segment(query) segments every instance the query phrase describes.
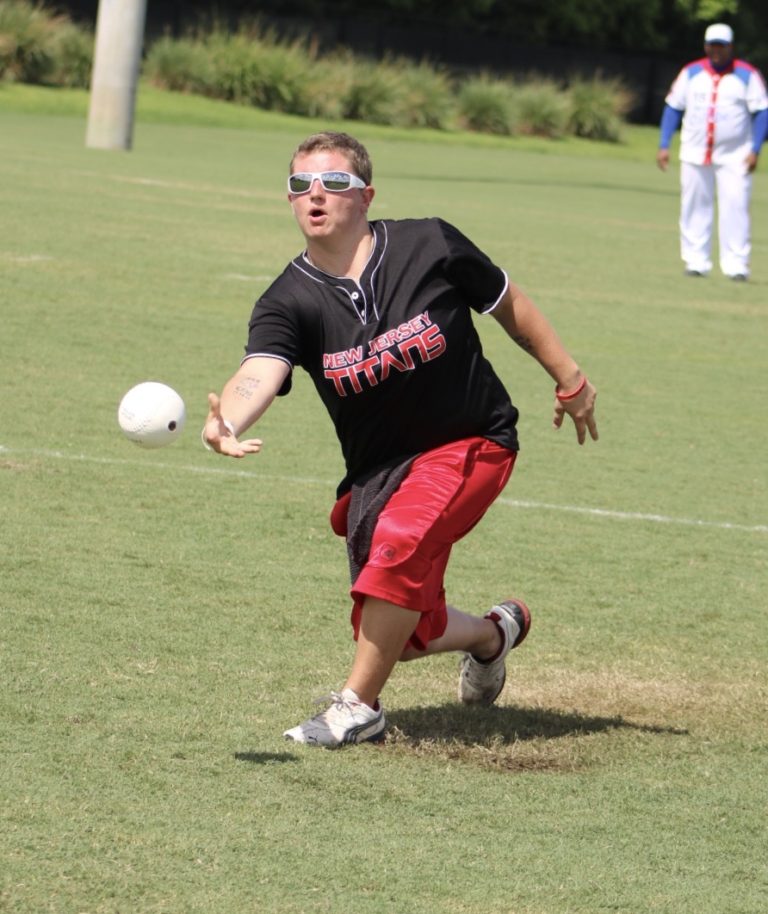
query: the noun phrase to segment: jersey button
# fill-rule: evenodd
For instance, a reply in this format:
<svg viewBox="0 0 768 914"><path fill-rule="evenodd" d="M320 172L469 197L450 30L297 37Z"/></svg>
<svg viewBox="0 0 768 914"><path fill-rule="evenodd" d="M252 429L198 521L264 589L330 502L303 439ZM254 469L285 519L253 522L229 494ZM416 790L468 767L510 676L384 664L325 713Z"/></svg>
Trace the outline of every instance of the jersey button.
<svg viewBox="0 0 768 914"><path fill-rule="evenodd" d="M356 301L359 297L359 293L357 292L352 292L351 295L352 300Z"/></svg>

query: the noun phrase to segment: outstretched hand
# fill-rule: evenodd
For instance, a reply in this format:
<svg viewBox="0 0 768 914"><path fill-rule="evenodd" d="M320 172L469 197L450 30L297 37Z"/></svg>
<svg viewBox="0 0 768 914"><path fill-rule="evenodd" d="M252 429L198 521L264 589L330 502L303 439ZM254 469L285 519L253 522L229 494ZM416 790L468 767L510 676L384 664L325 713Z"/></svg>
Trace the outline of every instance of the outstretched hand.
<svg viewBox="0 0 768 914"><path fill-rule="evenodd" d="M214 393L208 393L209 412L203 430L203 440L215 451L223 455L235 458L241 458L253 453L258 453L262 446L262 440L253 438L239 441L231 428L221 415L220 398Z"/></svg>
<svg viewBox="0 0 768 914"><path fill-rule="evenodd" d="M586 433L588 429L592 440L598 440L598 434L594 412L597 392L593 385L587 380L583 388L577 396L564 402L555 397L553 425L557 429L561 428L566 412L571 418L576 428L578 443L582 446L586 439Z"/></svg>

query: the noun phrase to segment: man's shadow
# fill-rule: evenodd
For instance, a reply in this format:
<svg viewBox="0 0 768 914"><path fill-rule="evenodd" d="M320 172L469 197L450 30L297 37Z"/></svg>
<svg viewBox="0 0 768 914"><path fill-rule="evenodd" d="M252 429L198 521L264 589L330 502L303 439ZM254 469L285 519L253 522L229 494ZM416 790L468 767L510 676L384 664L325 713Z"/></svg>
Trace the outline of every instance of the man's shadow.
<svg viewBox="0 0 768 914"><path fill-rule="evenodd" d="M639 724L617 716L604 717L557 710L511 706L471 707L449 702L442 705L411 708L386 713L389 732L387 742L417 748L437 744L451 744L467 747L500 747L537 739L550 740L622 729L662 735L687 735L687 729L649 724ZM299 757L294 751L278 752L240 751L233 754L236 760L260 765L298 761Z"/></svg>
<svg viewBox="0 0 768 914"><path fill-rule="evenodd" d="M496 745L536 739L557 739L569 736L587 735L612 730L627 729L648 733L672 735L686 735L688 731L681 728L636 723L619 716L597 716L551 709L514 706L469 707L450 702L437 706L410 708L387 713L389 726L397 729L412 745L428 741L448 741L468 745L483 745L492 740Z"/></svg>
<svg viewBox="0 0 768 914"><path fill-rule="evenodd" d="M298 756L294 753L288 752L273 752L251 751L237 751L233 753L235 760L258 765L263 765L277 763L294 762L299 760Z"/></svg>

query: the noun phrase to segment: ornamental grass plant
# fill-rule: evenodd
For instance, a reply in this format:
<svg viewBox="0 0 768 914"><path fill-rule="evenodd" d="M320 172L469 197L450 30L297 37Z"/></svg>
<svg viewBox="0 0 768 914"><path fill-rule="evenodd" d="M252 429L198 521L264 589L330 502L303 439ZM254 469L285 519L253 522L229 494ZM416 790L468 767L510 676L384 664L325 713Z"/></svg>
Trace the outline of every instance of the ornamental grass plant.
<svg viewBox="0 0 768 914"><path fill-rule="evenodd" d="M50 56L50 65L45 82L51 85L66 88L88 88L90 84L94 53L94 35L90 30L77 25L67 19L60 22L50 35L48 45Z"/></svg>
<svg viewBox="0 0 768 914"><path fill-rule="evenodd" d="M632 105L633 95L619 79L605 79L597 75L589 79L578 77L571 80L568 90L568 97L570 104L570 112L567 127L573 135L591 139L612 142L621 142L625 118Z"/></svg>
<svg viewBox="0 0 768 914"><path fill-rule="evenodd" d="M343 118L355 121L363 121L374 124L391 125L397 121L398 112L402 110L403 87L401 82L399 67L391 60L385 60L376 65L364 59L345 52L337 58L336 65L341 67L344 85L341 96L341 113Z"/></svg>
<svg viewBox="0 0 768 914"><path fill-rule="evenodd" d="M0 2L0 78L16 80L37 68L28 66L27 59L39 53L44 40L45 22L44 17L29 4L12 2Z"/></svg>
<svg viewBox="0 0 768 914"><path fill-rule="evenodd" d="M1 0L0 5L0 78L13 81L33 83L48 83L55 68L54 54L56 45L55 36L57 32L67 30L71 25L70 20L65 16L55 14L38 5L21 0Z"/></svg>
<svg viewBox="0 0 768 914"><path fill-rule="evenodd" d="M214 83L214 63L208 48L202 42L191 37L175 39L169 36L163 36L153 43L143 64L143 73L156 87L176 92L181 92L211 96Z"/></svg>
<svg viewBox="0 0 768 914"><path fill-rule="evenodd" d="M552 80L531 76L527 80L513 84L513 102L516 112L517 130L520 134L559 138L567 133L571 111L569 96Z"/></svg>
<svg viewBox="0 0 768 914"><path fill-rule="evenodd" d="M485 133L500 135L513 135L516 131L516 114L509 83L486 74L467 78L461 85L458 92L459 122L464 129Z"/></svg>
<svg viewBox="0 0 768 914"><path fill-rule="evenodd" d="M429 128L439 130L455 128L457 107L454 87L449 74L443 67L423 62L416 64L401 60L398 65L400 88L400 109L395 126Z"/></svg>

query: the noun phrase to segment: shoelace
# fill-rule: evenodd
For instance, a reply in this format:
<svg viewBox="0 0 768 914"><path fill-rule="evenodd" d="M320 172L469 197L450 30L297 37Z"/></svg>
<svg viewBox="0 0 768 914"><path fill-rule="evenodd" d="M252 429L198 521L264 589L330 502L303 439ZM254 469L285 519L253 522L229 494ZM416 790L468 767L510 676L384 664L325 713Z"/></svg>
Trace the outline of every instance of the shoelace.
<svg viewBox="0 0 768 914"><path fill-rule="evenodd" d="M318 705L324 705L328 707L334 706L340 710L346 708L351 709L354 702L342 695L342 693L336 691L332 691L327 695L313 699L313 704Z"/></svg>

